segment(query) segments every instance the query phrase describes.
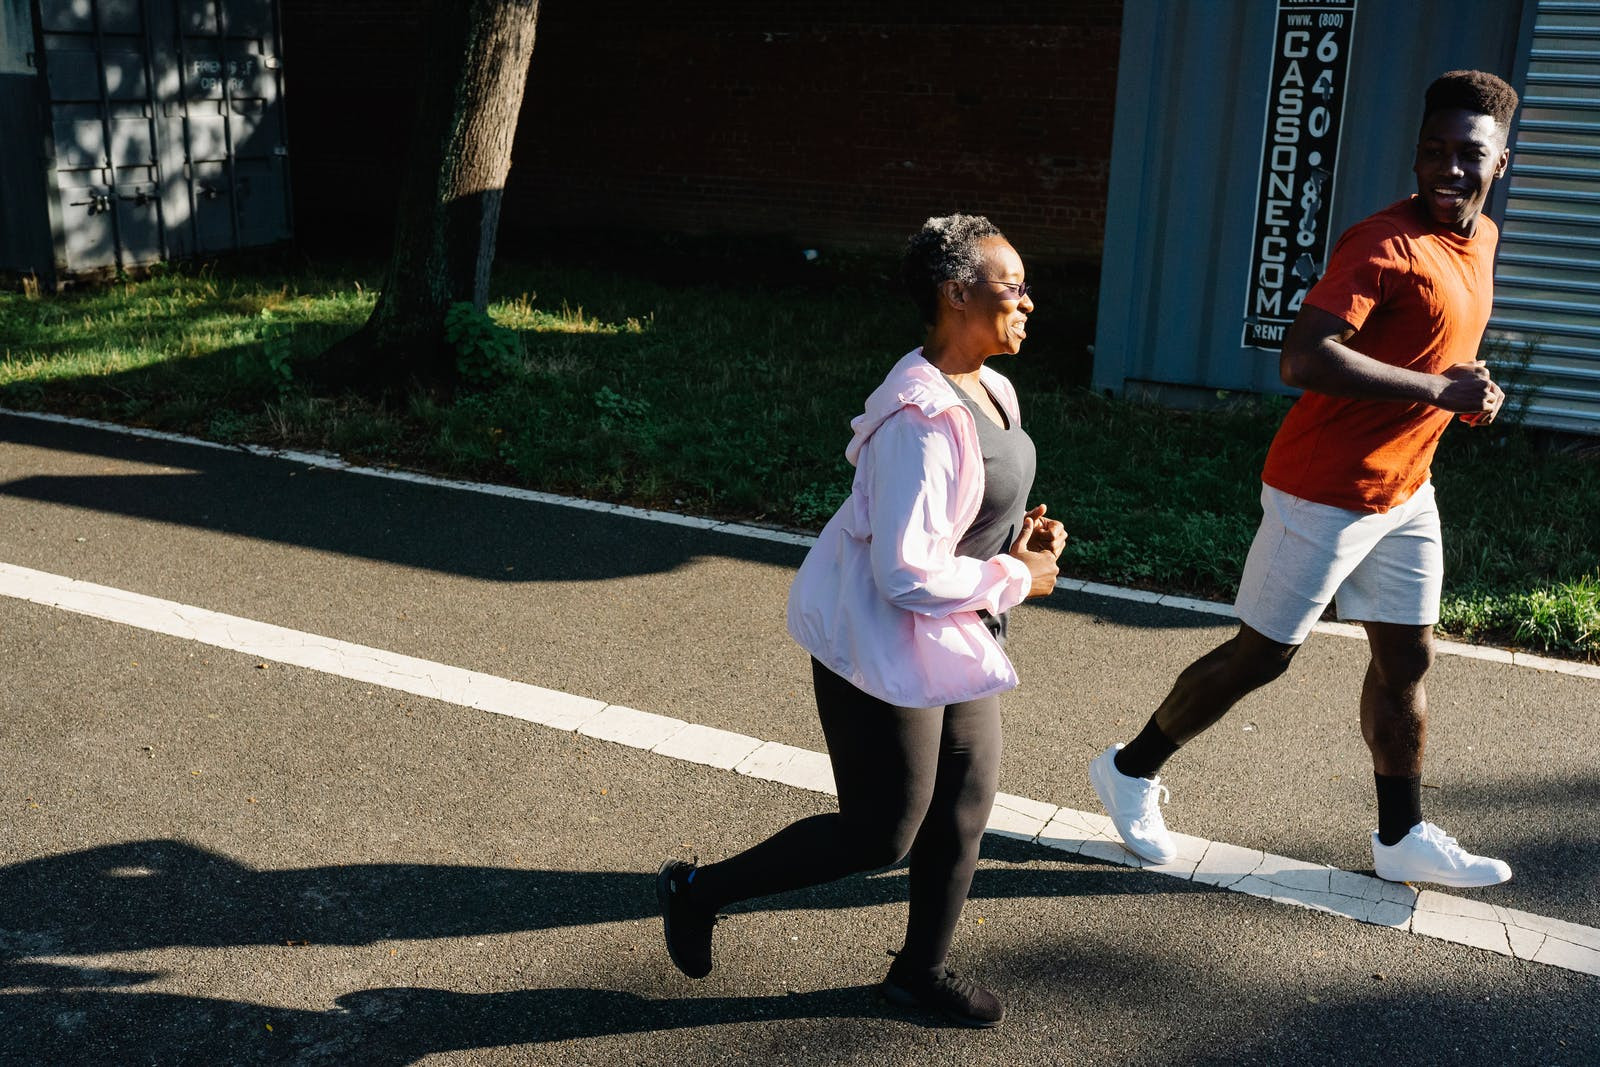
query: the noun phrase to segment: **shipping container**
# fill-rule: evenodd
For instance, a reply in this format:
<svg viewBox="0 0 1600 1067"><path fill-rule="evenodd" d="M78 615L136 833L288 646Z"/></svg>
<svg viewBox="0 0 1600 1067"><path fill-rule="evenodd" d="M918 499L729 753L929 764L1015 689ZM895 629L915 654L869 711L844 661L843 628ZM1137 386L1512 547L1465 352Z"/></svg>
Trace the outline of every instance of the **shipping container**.
<svg viewBox="0 0 1600 1067"><path fill-rule="evenodd" d="M291 236L281 49L273 0L0 0L0 173L5 191L0 209L0 270L34 275L52 285L71 278L278 243Z"/></svg>

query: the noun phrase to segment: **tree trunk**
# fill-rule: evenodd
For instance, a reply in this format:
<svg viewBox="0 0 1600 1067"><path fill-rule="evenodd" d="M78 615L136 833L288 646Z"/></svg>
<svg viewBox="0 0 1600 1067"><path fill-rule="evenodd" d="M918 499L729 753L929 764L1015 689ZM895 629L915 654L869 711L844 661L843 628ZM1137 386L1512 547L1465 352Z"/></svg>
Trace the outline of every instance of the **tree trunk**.
<svg viewBox="0 0 1600 1067"><path fill-rule="evenodd" d="M319 369L324 380L372 393L395 394L412 385L453 385L456 379L454 356L444 340L444 317L451 304L468 300L480 311L485 308L503 191L535 37L539 0L433 0L426 20L425 59L411 148L402 180L392 255L374 312L359 332L328 350Z"/></svg>

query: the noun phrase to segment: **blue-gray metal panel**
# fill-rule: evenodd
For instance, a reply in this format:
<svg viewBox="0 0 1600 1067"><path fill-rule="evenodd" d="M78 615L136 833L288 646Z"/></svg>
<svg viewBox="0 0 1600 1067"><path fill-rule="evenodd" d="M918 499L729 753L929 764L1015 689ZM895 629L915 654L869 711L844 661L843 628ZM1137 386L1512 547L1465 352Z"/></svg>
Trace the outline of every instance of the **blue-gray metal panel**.
<svg viewBox="0 0 1600 1067"><path fill-rule="evenodd" d="M1536 7L1518 138L1509 178L1489 354L1529 424L1600 433L1600 0L1545 1Z"/></svg>
<svg viewBox="0 0 1600 1067"><path fill-rule="evenodd" d="M1275 354L1239 346L1277 8L1275 0L1221 4L1198 0L1126 0L1124 15L1094 371L1095 387L1121 392L1130 381L1212 390L1281 391ZM1511 74L1522 17L1521 3L1491 0L1399 4L1359 0L1330 220L1335 233L1415 190L1411 167L1423 90L1441 71L1470 66Z"/></svg>

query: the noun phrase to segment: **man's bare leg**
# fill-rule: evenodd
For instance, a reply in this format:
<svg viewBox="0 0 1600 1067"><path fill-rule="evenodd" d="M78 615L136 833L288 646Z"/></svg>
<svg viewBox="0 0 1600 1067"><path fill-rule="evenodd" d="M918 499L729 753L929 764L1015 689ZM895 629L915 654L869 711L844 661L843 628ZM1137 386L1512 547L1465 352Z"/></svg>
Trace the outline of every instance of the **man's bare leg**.
<svg viewBox="0 0 1600 1067"><path fill-rule="evenodd" d="M1365 624L1371 656L1360 699L1362 733L1373 758L1379 810L1379 828L1373 839L1374 870L1380 877L1397 881L1424 881L1459 886L1485 886L1511 878L1510 867L1500 860L1468 854L1452 838L1422 818L1420 798L1422 761L1425 746L1427 705L1424 678L1433 661L1432 627L1369 622Z"/></svg>
<svg viewBox="0 0 1600 1067"><path fill-rule="evenodd" d="M1163 790L1156 775L1161 765L1184 743L1220 719L1239 699L1283 674L1298 647L1272 641L1248 626L1242 625L1234 637L1187 667L1139 735L1127 746L1112 746L1090 763L1089 778L1126 847L1150 863L1167 863L1176 857L1176 841L1166 829L1158 804Z"/></svg>
<svg viewBox="0 0 1600 1067"><path fill-rule="evenodd" d="M1116 755L1116 766L1123 774L1135 777L1153 777L1171 753L1215 723L1243 697L1283 675L1299 646L1276 643L1243 623L1235 636L1185 668L1142 732Z"/></svg>

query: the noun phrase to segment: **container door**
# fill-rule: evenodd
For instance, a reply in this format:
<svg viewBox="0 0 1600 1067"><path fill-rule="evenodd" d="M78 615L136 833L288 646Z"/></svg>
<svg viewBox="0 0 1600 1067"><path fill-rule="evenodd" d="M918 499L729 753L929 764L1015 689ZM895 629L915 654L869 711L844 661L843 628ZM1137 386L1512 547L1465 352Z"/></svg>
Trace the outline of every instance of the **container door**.
<svg viewBox="0 0 1600 1067"><path fill-rule="evenodd" d="M174 55L181 75L163 86L164 133L184 161L182 168L169 168L171 179L164 193L170 211L181 210L188 224L172 236L181 253L202 254L273 243L290 237L281 83L271 0L175 0Z"/></svg>
<svg viewBox="0 0 1600 1067"><path fill-rule="evenodd" d="M40 15L54 157L53 168L61 232L56 236L57 255L67 273L156 262L164 255L148 49L148 29L139 0L41 0Z"/></svg>

